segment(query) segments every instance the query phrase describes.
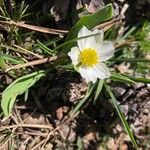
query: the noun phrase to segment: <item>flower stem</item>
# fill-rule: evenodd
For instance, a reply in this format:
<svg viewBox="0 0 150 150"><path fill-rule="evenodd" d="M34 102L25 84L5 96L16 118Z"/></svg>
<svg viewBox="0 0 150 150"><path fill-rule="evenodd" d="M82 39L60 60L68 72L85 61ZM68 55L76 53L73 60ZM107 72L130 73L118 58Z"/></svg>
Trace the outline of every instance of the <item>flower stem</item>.
<svg viewBox="0 0 150 150"><path fill-rule="evenodd" d="M150 59L140 58L123 58L115 59L117 58L112 58L111 61L120 62L124 62L122 61L129 62L150 62Z"/></svg>

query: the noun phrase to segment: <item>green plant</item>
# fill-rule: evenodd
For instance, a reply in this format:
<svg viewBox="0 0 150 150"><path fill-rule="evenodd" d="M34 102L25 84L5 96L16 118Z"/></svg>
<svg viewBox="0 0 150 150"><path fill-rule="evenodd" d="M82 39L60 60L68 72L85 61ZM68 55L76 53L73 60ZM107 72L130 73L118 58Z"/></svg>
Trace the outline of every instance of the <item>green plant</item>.
<svg viewBox="0 0 150 150"><path fill-rule="evenodd" d="M70 51L71 47L75 45L77 41L89 37L89 36L77 38L77 34L82 27L85 26L91 29L104 22L112 19L113 14L113 10L112 5L108 5L101 10L100 10L94 14L85 16L80 19L72 28L69 32L66 39L63 39L59 37L48 40L45 42L39 39L31 46L35 52L31 54L42 59L43 57L52 56L50 57L57 56L56 60L52 63L50 68L43 69L42 72L39 68L37 72L32 70L30 71L24 67L24 73L20 74L20 78L14 70L9 71L8 73L13 76L16 80L13 82L3 91L2 96L1 106L4 114L6 116L10 115L11 111L16 100L18 95L20 95L24 93L32 86L41 78L46 75L47 70L52 70L53 68L60 69L65 69L70 71L74 71L73 65L70 62L66 54L66 53ZM110 80L117 81L129 84L134 84L137 82L150 83L149 79L138 78L133 76L126 76L128 75L112 72L110 79L102 80L97 80L96 84L89 83L87 93L85 97L79 101L79 102L70 113L70 116L74 116L77 112L81 111L83 105L88 102L92 100L95 105L102 90L105 89L108 93L111 99L111 101L117 112L119 117L135 148L137 148L137 145L131 130L122 112L120 107L117 103L117 101L111 89L109 84ZM9 63L12 65L15 64L25 64L25 60L16 56L17 52L23 53L21 56L28 54L31 51L24 49L24 50L13 45L9 43L7 45L1 42L0 62L0 66L2 70L6 70ZM130 57L126 58L124 53L127 49L123 48L121 54L117 54L118 56L115 55L108 63L109 67L115 63L120 62L148 62L150 61L142 57L143 58ZM28 13L26 14L28 7L23 1L20 5L19 14L18 14L16 9L16 11L13 18L18 21L21 21L21 19L28 16ZM12 39L14 36L18 44L23 43L24 39L23 40L24 35L20 34L20 30L18 28L14 27L10 33ZM135 31L136 27L131 28L124 36L117 38L116 42L120 43L131 35ZM10 17L5 9L0 8L2 16L1 17L7 19L5 20L10 20ZM145 45L144 39L142 44L139 44L141 48L145 50L149 47L148 43ZM6 49L12 50L15 54L14 56L9 54L5 54ZM112 31L110 30L108 34L104 36L109 39L114 36L111 35ZM138 35L141 40L145 38L147 31L145 31L143 35ZM95 34L90 36L96 36ZM118 53L119 51L115 52Z"/></svg>

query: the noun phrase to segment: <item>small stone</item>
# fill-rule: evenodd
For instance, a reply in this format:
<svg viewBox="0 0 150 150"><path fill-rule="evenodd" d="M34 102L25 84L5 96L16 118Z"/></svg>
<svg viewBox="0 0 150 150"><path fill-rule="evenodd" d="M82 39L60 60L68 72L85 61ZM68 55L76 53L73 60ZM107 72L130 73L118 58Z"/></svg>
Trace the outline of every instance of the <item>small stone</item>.
<svg viewBox="0 0 150 150"><path fill-rule="evenodd" d="M125 88L121 87L117 86L119 87L114 87L113 89L115 93L115 95L117 98L124 94L126 90Z"/></svg>
<svg viewBox="0 0 150 150"><path fill-rule="evenodd" d="M131 96L134 94L134 90L133 89L129 89L127 94L124 94L122 98L123 101L125 101Z"/></svg>
<svg viewBox="0 0 150 150"><path fill-rule="evenodd" d="M133 125L135 126L133 127L137 127L142 125L142 123L138 120L140 119L136 119Z"/></svg>
<svg viewBox="0 0 150 150"><path fill-rule="evenodd" d="M146 115L143 115L142 119L143 125L146 125L148 121L148 119Z"/></svg>
<svg viewBox="0 0 150 150"><path fill-rule="evenodd" d="M144 109L143 113L147 115L148 114L150 113L150 110L146 108L147 109Z"/></svg>
<svg viewBox="0 0 150 150"><path fill-rule="evenodd" d="M140 127L134 129L135 133L137 133L139 135L143 135L145 130L144 129L141 125Z"/></svg>
<svg viewBox="0 0 150 150"><path fill-rule="evenodd" d="M145 86L146 85L142 83L138 83L133 86L135 90L138 90Z"/></svg>
<svg viewBox="0 0 150 150"><path fill-rule="evenodd" d="M122 128L119 124L116 126L116 130L119 132L122 132L123 129Z"/></svg>
<svg viewBox="0 0 150 150"><path fill-rule="evenodd" d="M127 116L127 115L129 111L129 106L127 105L120 105L125 116Z"/></svg>

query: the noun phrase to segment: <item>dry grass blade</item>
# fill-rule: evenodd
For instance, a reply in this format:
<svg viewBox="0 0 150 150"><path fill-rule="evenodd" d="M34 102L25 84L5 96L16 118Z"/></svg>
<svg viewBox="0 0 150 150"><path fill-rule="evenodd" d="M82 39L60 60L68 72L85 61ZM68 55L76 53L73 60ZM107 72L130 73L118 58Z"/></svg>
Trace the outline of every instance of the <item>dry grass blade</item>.
<svg viewBox="0 0 150 150"><path fill-rule="evenodd" d="M78 116L79 112L75 113L72 117L71 115L70 118L66 119L56 127L56 128L49 132L49 133L46 138L45 137L42 147L43 149L44 147L52 134L56 131L62 127L62 125L63 125L71 121L77 116Z"/></svg>
<svg viewBox="0 0 150 150"><path fill-rule="evenodd" d="M45 137L49 134L47 133L42 133L30 132L27 131L23 132L19 132L17 133L23 135L24 134L29 135L40 136Z"/></svg>
<svg viewBox="0 0 150 150"><path fill-rule="evenodd" d="M32 148L31 150L35 150L36 149L42 145L44 143L45 139L43 140L37 144L33 147Z"/></svg>
<svg viewBox="0 0 150 150"><path fill-rule="evenodd" d="M36 53L33 53L33 52L19 46L14 44L13 46L28 53L31 54L36 57L40 59L41 59L43 58L44 57Z"/></svg>
<svg viewBox="0 0 150 150"><path fill-rule="evenodd" d="M117 23L119 23L122 19L119 15L118 17L110 21L105 22L95 27L94 29L98 29L96 28L100 29L104 29L102 30L106 31L110 28Z"/></svg>
<svg viewBox="0 0 150 150"><path fill-rule="evenodd" d="M22 127L27 128L25 127L30 128L43 128L52 130L53 129L50 125L46 125L34 124L19 124L15 125L5 126L0 127L0 131L7 129L16 128Z"/></svg>
<svg viewBox="0 0 150 150"><path fill-rule="evenodd" d="M41 60L37 60L22 64L15 65L11 67L9 67L9 68L5 70L7 72L13 69L19 69L24 67L33 66L41 64L48 62L54 61L59 57L56 56L52 56L54 57L39 59Z"/></svg>
<svg viewBox="0 0 150 150"><path fill-rule="evenodd" d="M43 27L33 25L27 24L26 24L23 22L16 22L12 20L10 22L6 21L0 21L0 23L12 25L14 25L18 27L24 28L35 31L49 34L61 35L61 36L69 32L66 30L62 30L54 29Z"/></svg>

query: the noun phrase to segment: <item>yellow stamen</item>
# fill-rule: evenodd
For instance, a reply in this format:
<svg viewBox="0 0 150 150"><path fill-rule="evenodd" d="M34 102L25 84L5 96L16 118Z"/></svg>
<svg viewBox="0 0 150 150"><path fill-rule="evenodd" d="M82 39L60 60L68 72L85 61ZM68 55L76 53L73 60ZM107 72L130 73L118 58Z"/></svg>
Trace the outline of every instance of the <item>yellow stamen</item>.
<svg viewBox="0 0 150 150"><path fill-rule="evenodd" d="M87 48L83 50L80 55L81 64L86 66L87 67L94 67L92 66L98 63L98 58L99 60L98 55L95 49L89 48Z"/></svg>

